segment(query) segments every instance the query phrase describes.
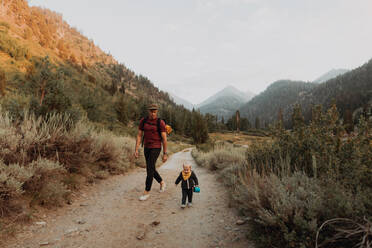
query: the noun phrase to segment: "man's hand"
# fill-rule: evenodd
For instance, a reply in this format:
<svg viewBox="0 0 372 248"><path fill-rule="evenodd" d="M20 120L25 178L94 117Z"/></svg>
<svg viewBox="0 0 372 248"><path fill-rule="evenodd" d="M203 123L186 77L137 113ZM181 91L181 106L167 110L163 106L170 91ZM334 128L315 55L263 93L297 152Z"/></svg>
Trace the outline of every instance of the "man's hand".
<svg viewBox="0 0 372 248"><path fill-rule="evenodd" d="M139 157L138 150L135 150L134 155L135 158L137 159Z"/></svg>
<svg viewBox="0 0 372 248"><path fill-rule="evenodd" d="M163 155L162 159L163 163L167 161L168 157L168 155L167 154L163 154Z"/></svg>

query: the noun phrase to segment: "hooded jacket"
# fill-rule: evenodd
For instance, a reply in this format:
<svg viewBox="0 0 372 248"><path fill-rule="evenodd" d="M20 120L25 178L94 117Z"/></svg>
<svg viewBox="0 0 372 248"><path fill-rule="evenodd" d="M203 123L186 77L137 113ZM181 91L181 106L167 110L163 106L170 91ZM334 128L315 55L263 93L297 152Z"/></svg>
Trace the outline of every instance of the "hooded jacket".
<svg viewBox="0 0 372 248"><path fill-rule="evenodd" d="M198 182L198 180L194 171L191 171L191 176L186 180L183 179L182 173L181 171L178 177L175 182L176 186L181 180L181 188L184 189L192 189L195 185L199 185Z"/></svg>

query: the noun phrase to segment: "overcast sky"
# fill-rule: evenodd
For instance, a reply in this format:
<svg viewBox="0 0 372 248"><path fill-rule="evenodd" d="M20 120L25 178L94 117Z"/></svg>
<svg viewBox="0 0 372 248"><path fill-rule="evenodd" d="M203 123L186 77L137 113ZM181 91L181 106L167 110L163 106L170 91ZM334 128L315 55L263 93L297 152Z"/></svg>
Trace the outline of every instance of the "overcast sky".
<svg viewBox="0 0 372 248"><path fill-rule="evenodd" d="M161 89L169 91L193 103L198 103L230 84L243 91L262 92L269 84L279 79L289 79L310 81L333 68L341 68L352 69L361 65L372 58L372 0L178 0L29 0L29 4L46 7L62 14L65 20L95 42L101 49L112 54L117 60L136 72L146 76Z"/></svg>

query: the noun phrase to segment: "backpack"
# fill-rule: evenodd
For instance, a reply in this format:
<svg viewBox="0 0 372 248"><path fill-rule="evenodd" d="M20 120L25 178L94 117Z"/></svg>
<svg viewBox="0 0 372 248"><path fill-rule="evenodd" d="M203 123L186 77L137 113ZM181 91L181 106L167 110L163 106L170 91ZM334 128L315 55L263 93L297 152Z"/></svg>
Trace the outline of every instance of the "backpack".
<svg viewBox="0 0 372 248"><path fill-rule="evenodd" d="M166 130L166 134L169 135L172 131L172 129L170 125L166 124L166 121L164 119L158 118L157 119L157 130L161 140L162 140L162 138L160 130L160 124L161 120L163 120L165 124ZM148 119L148 117L145 117L143 121L141 126L140 127L141 131L144 127L144 126ZM142 137L141 145L143 148L144 142L144 133Z"/></svg>

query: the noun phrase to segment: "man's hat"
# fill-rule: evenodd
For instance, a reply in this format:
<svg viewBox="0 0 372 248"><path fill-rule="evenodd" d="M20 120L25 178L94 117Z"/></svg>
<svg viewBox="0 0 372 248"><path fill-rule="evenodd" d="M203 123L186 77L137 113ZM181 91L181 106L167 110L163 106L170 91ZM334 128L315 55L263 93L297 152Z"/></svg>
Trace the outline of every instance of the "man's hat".
<svg viewBox="0 0 372 248"><path fill-rule="evenodd" d="M151 104L148 106L148 110L158 110L158 105L156 104Z"/></svg>

